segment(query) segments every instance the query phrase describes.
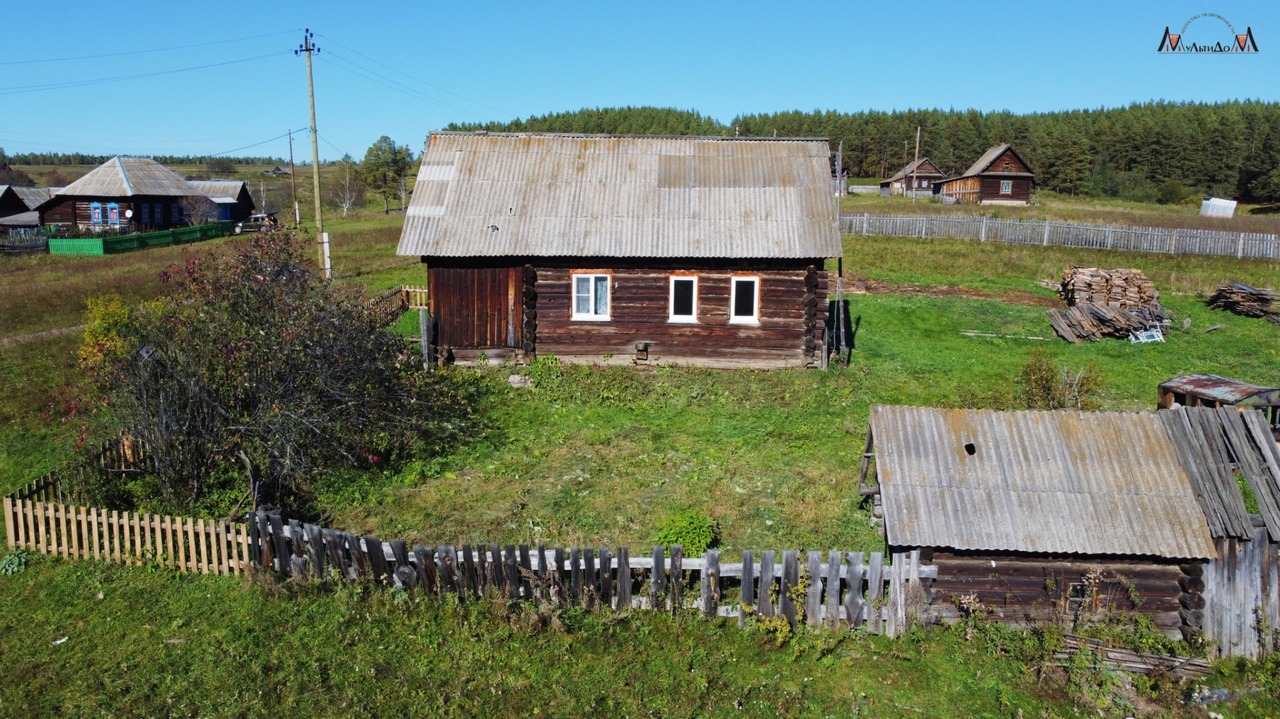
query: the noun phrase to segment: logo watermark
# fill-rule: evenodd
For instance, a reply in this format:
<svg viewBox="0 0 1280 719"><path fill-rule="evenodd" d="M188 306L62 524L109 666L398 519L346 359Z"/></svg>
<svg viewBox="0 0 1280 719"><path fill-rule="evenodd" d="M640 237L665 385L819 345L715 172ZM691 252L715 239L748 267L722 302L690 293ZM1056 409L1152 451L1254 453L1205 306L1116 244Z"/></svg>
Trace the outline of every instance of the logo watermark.
<svg viewBox="0 0 1280 719"><path fill-rule="evenodd" d="M1244 33L1238 33L1232 24L1222 16L1215 13L1201 13L1190 18L1177 33L1172 32L1169 26L1166 27L1158 48L1159 54L1255 54L1259 52L1251 27L1247 26ZM1202 41L1189 39L1187 33L1193 24L1203 20L1218 20L1225 28L1227 33ZM1217 34L1216 23L1209 22L1208 26L1214 30L1208 30L1203 22L1198 29Z"/></svg>

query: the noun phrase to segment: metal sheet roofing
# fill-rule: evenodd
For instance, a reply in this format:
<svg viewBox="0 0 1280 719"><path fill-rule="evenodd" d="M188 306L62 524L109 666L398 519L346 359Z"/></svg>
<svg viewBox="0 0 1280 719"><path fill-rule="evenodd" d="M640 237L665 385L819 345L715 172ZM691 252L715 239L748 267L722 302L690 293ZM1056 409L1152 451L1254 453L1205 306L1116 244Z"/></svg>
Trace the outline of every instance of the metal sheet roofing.
<svg viewBox="0 0 1280 719"><path fill-rule="evenodd" d="M940 183L951 182L957 180L983 174L1005 177L1034 177L1034 173L1026 172L986 172L987 168L1006 150L1011 150L1025 164L1020 155L1007 142L990 148L961 175L936 182Z"/></svg>
<svg viewBox="0 0 1280 719"><path fill-rule="evenodd" d="M874 406L870 419L888 543L897 546L1066 554L1137 555L1176 558L1210 558L1216 554L1206 521L1164 426L1155 413L1044 411L1001 412L982 410Z"/></svg>
<svg viewBox="0 0 1280 719"><path fill-rule="evenodd" d="M38 227L41 225L39 213L33 209L25 212L13 214L8 216L0 217L0 227Z"/></svg>
<svg viewBox="0 0 1280 719"><path fill-rule="evenodd" d="M247 189L244 180L192 180L187 182L195 189L197 193L208 197L216 202L234 203L242 190Z"/></svg>
<svg viewBox="0 0 1280 719"><path fill-rule="evenodd" d="M481 256L732 258L823 258L837 256L841 251L836 206L830 173L829 146L825 140L522 134L432 133L428 138L397 252L401 255L464 257Z"/></svg>
<svg viewBox="0 0 1280 719"><path fill-rule="evenodd" d="M47 188L39 187L17 186L11 186L12 189L29 209L34 210L42 204L47 201L62 188L53 187Z"/></svg>
<svg viewBox="0 0 1280 719"><path fill-rule="evenodd" d="M163 196L180 197L198 194L186 180L161 164L148 158L115 157L102 164L71 184L61 189L57 194L63 196L113 197L144 196Z"/></svg>
<svg viewBox="0 0 1280 719"><path fill-rule="evenodd" d="M1192 374L1173 378L1160 384L1160 391L1175 392L1212 400L1219 403L1232 404L1248 404L1250 400L1256 400L1256 404L1267 404L1280 402L1280 388L1262 387L1237 380L1209 374Z"/></svg>

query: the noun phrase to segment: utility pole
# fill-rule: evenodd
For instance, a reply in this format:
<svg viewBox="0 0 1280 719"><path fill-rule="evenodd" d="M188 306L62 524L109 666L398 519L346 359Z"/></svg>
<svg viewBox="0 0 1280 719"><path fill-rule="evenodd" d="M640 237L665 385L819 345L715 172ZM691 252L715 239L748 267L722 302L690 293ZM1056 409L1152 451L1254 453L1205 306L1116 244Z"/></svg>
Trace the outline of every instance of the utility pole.
<svg viewBox="0 0 1280 719"><path fill-rule="evenodd" d="M300 225L300 211L299 204L297 199L295 171L292 137L292 132L290 129L289 134L290 168L292 204L295 217L294 228L297 229Z"/></svg>
<svg viewBox="0 0 1280 719"><path fill-rule="evenodd" d="M915 150L915 159L912 168L911 179L912 203L914 204L916 197L916 190L915 186L916 182L916 176L918 169L920 139L921 127L918 125L917 130Z"/></svg>
<svg viewBox="0 0 1280 719"><path fill-rule="evenodd" d="M320 265L327 279L331 278L331 269L329 263L327 237L324 232L322 215L317 132L312 65L312 53L319 53L320 49L312 43L313 34L309 29L304 29L304 43L295 51L295 55L305 54L306 58L310 112L310 128L313 157L313 188L315 199L315 215L317 238L319 242L319 255Z"/></svg>

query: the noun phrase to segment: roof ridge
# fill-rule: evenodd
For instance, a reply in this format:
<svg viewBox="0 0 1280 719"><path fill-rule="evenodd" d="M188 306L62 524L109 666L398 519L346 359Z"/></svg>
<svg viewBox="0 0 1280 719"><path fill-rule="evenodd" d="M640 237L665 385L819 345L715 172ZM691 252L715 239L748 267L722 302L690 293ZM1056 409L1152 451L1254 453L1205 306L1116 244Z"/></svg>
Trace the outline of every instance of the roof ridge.
<svg viewBox="0 0 1280 719"><path fill-rule="evenodd" d="M131 196L135 194L131 183L128 177L128 174L124 166L121 158L118 154L114 159L120 172L121 178L127 191L127 195Z"/></svg>

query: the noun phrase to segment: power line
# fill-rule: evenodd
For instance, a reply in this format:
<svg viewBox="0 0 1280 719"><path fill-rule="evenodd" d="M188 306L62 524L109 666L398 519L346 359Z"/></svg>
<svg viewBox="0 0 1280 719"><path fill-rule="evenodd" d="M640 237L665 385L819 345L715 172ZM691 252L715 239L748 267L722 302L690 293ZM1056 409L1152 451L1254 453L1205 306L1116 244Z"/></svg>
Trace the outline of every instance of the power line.
<svg viewBox="0 0 1280 719"><path fill-rule="evenodd" d="M437 99L426 96L396 81L385 77L348 59L339 57L331 53L327 56L318 58L322 61L330 64L334 67L412 98L431 104L437 105L482 120L486 118L468 110ZM337 60L352 66L356 69L332 62L332 60Z"/></svg>
<svg viewBox="0 0 1280 719"><path fill-rule="evenodd" d="M334 145L325 138L317 133L317 137L327 145L333 149L337 152L344 156L350 153L345 152Z"/></svg>
<svg viewBox="0 0 1280 719"><path fill-rule="evenodd" d="M25 94L53 90L64 89L153 77L206 69L254 61L278 55L279 53L274 52L268 54L228 61L154 72L67 82L38 85L15 86L0 88L0 95Z"/></svg>
<svg viewBox="0 0 1280 719"><path fill-rule="evenodd" d="M212 153L208 156L213 157L226 155L262 145L287 137L291 133L287 132L277 136L263 141L230 150L216 153ZM304 127L290 132L302 132L308 128Z"/></svg>
<svg viewBox="0 0 1280 719"><path fill-rule="evenodd" d="M395 67L364 54L355 49L345 45L328 36L321 34L321 36L346 50L432 89L451 95L465 101L494 111L504 115L514 115L514 113L494 107L453 92L409 74Z"/></svg>
<svg viewBox="0 0 1280 719"><path fill-rule="evenodd" d="M57 58L6 61L0 62L0 66L43 63L105 58L135 55L217 45L275 36L294 32L298 29L289 30L258 35L177 46L91 55L73 56Z"/></svg>

